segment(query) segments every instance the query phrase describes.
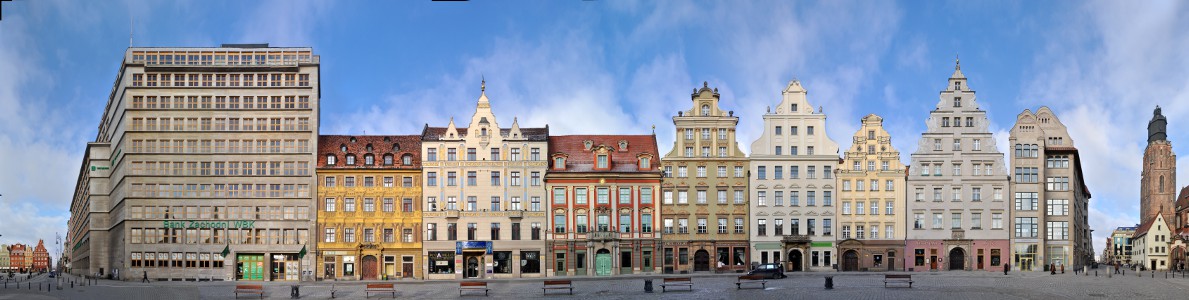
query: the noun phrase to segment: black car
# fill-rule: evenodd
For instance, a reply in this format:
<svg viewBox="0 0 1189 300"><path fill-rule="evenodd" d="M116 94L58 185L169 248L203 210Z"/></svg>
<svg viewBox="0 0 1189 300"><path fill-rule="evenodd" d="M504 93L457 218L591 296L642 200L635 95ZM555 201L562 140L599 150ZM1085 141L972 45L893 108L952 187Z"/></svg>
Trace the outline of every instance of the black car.
<svg viewBox="0 0 1189 300"><path fill-rule="evenodd" d="M784 274L784 270L782 265L777 263L769 263L767 264L762 264L758 266L752 270L748 272L748 275L762 275L766 278L777 279L788 277Z"/></svg>

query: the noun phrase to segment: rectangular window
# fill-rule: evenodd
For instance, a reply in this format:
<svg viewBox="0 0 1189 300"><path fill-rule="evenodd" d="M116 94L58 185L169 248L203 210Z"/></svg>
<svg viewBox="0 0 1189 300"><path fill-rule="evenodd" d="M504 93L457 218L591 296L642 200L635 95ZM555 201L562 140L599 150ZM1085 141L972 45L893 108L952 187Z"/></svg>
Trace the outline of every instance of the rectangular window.
<svg viewBox="0 0 1189 300"><path fill-rule="evenodd" d="M1015 224L1015 230L1017 238L1033 238L1037 237L1038 227L1037 218L1033 217L1017 217Z"/></svg>

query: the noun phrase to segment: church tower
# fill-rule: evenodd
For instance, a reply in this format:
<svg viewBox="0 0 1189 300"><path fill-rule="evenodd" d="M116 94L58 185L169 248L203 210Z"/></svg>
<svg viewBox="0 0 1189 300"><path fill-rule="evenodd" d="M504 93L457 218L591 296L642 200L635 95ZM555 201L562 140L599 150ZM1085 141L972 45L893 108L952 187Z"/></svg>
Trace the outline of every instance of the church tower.
<svg viewBox="0 0 1189 300"><path fill-rule="evenodd" d="M1159 105L1154 109L1154 115L1148 124L1148 144L1144 153L1141 189L1141 224L1146 223L1152 219L1158 214L1163 214L1166 220L1172 220L1174 208L1174 199L1177 188L1175 181L1176 175L1176 157L1172 150L1171 142L1167 140L1166 128L1167 120L1162 114Z"/></svg>

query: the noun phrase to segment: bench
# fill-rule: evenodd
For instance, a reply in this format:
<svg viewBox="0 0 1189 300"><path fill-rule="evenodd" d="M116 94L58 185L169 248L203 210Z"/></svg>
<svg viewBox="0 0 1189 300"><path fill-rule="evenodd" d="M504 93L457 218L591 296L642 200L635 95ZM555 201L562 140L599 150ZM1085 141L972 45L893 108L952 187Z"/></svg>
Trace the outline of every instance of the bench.
<svg viewBox="0 0 1189 300"><path fill-rule="evenodd" d="M242 293L247 294L258 294L261 299L263 299L263 290L262 285L236 285L234 291L235 297L238 298L238 295Z"/></svg>
<svg viewBox="0 0 1189 300"><path fill-rule="evenodd" d="M484 291L485 296L488 296L489 291L488 287L487 282L468 281L464 281L459 283L459 291L461 296L464 291Z"/></svg>
<svg viewBox="0 0 1189 300"><path fill-rule="evenodd" d="M367 284L365 291L365 298L371 295L369 293L391 293L393 298L395 298L395 293L396 291L393 283L381 283L377 284Z"/></svg>
<svg viewBox="0 0 1189 300"><path fill-rule="evenodd" d="M884 280L885 288L887 288L889 283L906 283L909 285L906 287L911 288L913 281L911 278L912 275L908 274L886 274Z"/></svg>
<svg viewBox="0 0 1189 300"><path fill-rule="evenodd" d="M666 288L672 286L683 286L687 287L692 292L692 279L689 277L673 277L671 278L664 278L662 284L659 285L662 287L662 293L666 292Z"/></svg>
<svg viewBox="0 0 1189 300"><path fill-rule="evenodd" d="M760 284L762 289L766 288L766 283L767 281L765 277L761 275L745 275L743 276L738 276L736 284L738 289L742 289L742 284Z"/></svg>
<svg viewBox="0 0 1189 300"><path fill-rule="evenodd" d="M552 289L563 290L568 290L570 295L573 295L573 288L571 280L547 280L543 282L543 295L545 295L547 291Z"/></svg>

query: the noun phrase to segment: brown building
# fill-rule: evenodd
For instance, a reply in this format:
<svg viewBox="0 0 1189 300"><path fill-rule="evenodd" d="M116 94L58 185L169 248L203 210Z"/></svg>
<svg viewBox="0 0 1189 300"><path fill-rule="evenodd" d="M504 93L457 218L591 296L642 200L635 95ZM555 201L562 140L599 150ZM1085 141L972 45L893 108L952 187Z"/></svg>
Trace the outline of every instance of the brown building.
<svg viewBox="0 0 1189 300"><path fill-rule="evenodd" d="M1177 198L1175 210L1175 216L1171 225L1176 227L1172 231L1172 238L1171 259L1173 266L1179 269L1184 269L1186 263L1189 263L1187 259L1187 250L1189 250L1189 185L1181 189Z"/></svg>
<svg viewBox="0 0 1189 300"><path fill-rule="evenodd" d="M1166 221L1173 221L1174 201L1176 189L1176 156L1166 135L1167 119L1162 115L1160 106L1156 106L1153 117L1148 123L1148 144L1144 152L1140 199L1141 203L1141 224L1146 224L1157 214L1163 214Z"/></svg>
<svg viewBox="0 0 1189 300"><path fill-rule="evenodd" d="M692 109L678 112L673 118L677 133L672 149L661 161L664 177L662 181L663 271L667 273L684 273L694 271L710 271L714 268L728 270L746 270L750 260L748 226L748 158L738 147L736 140L736 129L739 119L730 111L719 109L720 94L705 83L691 94Z"/></svg>
<svg viewBox="0 0 1189 300"><path fill-rule="evenodd" d="M49 271L50 265L49 253L48 252L44 245L44 240L39 240L38 244L33 251L31 256L32 270L37 271Z"/></svg>

